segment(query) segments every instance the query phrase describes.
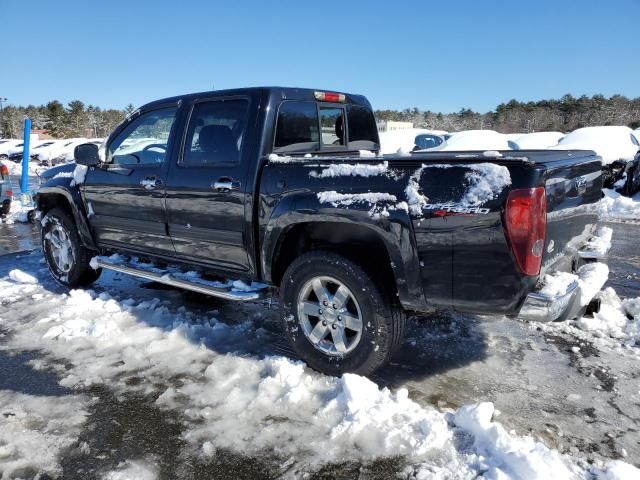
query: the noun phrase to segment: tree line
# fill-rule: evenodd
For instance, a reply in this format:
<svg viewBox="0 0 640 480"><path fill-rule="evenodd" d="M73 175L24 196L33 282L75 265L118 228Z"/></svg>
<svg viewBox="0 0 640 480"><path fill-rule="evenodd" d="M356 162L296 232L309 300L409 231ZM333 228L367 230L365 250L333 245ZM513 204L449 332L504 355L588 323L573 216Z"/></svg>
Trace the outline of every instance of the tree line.
<svg viewBox="0 0 640 480"><path fill-rule="evenodd" d="M568 132L585 126L604 125L627 125L634 129L640 127L640 98L630 98L620 95L614 95L608 98L601 95L575 97L568 94L559 99L524 102L514 100L498 105L494 111L483 113L464 108L454 113L441 113L413 108L402 110L379 110L375 112L378 120L409 121L417 127L438 130L454 131L476 129L491 129L506 133L545 131L555 131ZM4 107L0 124L0 138L18 138L22 136L24 118L28 116L32 121L32 128L48 130L53 138L92 137L105 137L135 108L130 104L123 109L104 109L75 100L65 105L55 99L45 105L13 106Z"/></svg>
<svg viewBox="0 0 640 480"><path fill-rule="evenodd" d="M59 101L55 100L44 105L12 106L8 106L3 109L0 121L0 138L21 138L23 134L24 118L29 117L32 122L32 129L36 130L45 129L54 138L95 137L105 137L124 119L127 114L133 111L134 107L130 104L122 110L114 109L105 109L92 105L86 105L81 100L73 100L65 106Z"/></svg>
<svg viewBox="0 0 640 480"><path fill-rule="evenodd" d="M626 125L634 129L640 127L640 97L631 99L621 95L614 95L608 98L601 95L575 97L568 94L559 99L524 102L514 100L498 105L494 111L483 113L464 108L455 113L440 113L413 108L400 111L394 110L377 110L376 114L377 120L408 121L419 127L436 130L456 131L475 129L491 129L504 133L526 133L540 131L552 131L569 132L581 127L603 125Z"/></svg>

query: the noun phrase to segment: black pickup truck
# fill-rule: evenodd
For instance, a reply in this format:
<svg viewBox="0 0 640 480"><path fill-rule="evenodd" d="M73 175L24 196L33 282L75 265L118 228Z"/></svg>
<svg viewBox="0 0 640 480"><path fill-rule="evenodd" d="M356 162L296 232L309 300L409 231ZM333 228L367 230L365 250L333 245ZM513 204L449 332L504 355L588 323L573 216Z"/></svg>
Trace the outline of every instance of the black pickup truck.
<svg viewBox="0 0 640 480"><path fill-rule="evenodd" d="M407 312L426 312L438 307L482 314L500 314L538 320L558 320L583 313L579 282L570 282L562 288L545 289L545 274L577 271L583 263L599 260L606 251L593 247L598 219L596 204L601 197L601 160L590 151L445 152L380 155L377 128L370 104L363 96L305 89L269 87L228 90L185 95L152 102L135 111L109 137L101 148L89 143L75 148L76 163L57 169L40 190L36 200L41 217L43 252L55 280L72 288L91 285L105 268L231 300L254 300L278 290L284 328L295 351L314 368L333 375L348 371L367 375L386 362L402 340Z"/></svg>

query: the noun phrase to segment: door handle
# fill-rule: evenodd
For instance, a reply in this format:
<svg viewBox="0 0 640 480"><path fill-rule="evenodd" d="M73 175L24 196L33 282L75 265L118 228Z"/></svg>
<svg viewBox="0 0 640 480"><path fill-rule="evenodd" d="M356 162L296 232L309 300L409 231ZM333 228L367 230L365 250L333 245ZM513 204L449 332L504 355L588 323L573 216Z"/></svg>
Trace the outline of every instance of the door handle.
<svg viewBox="0 0 640 480"><path fill-rule="evenodd" d="M139 182L141 186L148 190L150 189L154 189L158 187L162 186L162 181L156 177L150 176L151 177L146 177L144 178Z"/></svg>
<svg viewBox="0 0 640 480"><path fill-rule="evenodd" d="M211 184L211 188L216 190L219 192L229 192L233 190L239 190L241 185L239 181L231 178L223 177Z"/></svg>

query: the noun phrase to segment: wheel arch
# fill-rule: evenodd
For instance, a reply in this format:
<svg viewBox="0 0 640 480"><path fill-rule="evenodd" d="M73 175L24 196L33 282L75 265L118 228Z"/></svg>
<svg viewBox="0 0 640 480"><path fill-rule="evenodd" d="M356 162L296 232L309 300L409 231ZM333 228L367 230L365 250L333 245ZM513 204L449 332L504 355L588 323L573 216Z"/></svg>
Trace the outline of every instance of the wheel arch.
<svg viewBox="0 0 640 480"><path fill-rule="evenodd" d="M39 191L36 197L36 203L37 209L43 216L49 211L54 208L62 208L71 214L77 227L79 236L86 248L96 249L95 243L83 208L79 192L72 192L65 188L57 187L42 187Z"/></svg>
<svg viewBox="0 0 640 480"><path fill-rule="evenodd" d="M279 218L267 227L261 255L265 280L271 283L279 284L288 265L298 256L309 251L320 249L328 250L345 256L356 262L384 287L389 287L392 294L397 295L404 308L414 310L425 310L426 303L420 280L419 262L414 238L408 225L399 218L377 222L369 217L367 212L350 211L350 217L345 216L343 210L337 209L336 214L331 216L323 214L321 220L317 214L309 216L299 212L291 212ZM359 219L351 218L361 214Z"/></svg>

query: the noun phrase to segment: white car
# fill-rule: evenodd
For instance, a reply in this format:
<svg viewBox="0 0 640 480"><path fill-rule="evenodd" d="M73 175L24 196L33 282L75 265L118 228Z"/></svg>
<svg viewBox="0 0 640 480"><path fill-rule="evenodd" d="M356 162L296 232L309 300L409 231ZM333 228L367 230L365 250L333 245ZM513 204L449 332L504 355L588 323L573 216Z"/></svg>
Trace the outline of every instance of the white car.
<svg viewBox="0 0 640 480"><path fill-rule="evenodd" d="M8 150L7 155L10 159L19 164L22 160L23 146L25 144L21 141L16 144ZM30 140L29 145L29 149L30 151L47 141L43 140Z"/></svg>
<svg viewBox="0 0 640 480"><path fill-rule="evenodd" d="M415 142L416 137L423 134L434 135L439 135L444 134L447 132L436 130L432 130L417 128L412 128L408 129L403 129L381 132L379 133L381 153L386 154L390 154L400 152L408 153L414 150Z"/></svg>
<svg viewBox="0 0 640 480"><path fill-rule="evenodd" d="M12 139L2 139L0 142L0 159L7 159L9 155L9 151L13 149L18 144L22 145L22 140Z"/></svg>
<svg viewBox="0 0 640 480"><path fill-rule="evenodd" d="M522 135L514 140L512 140L515 145L515 149L524 150L530 150L545 149L557 145L560 140L566 135L560 132L536 132Z"/></svg>
<svg viewBox="0 0 640 480"><path fill-rule="evenodd" d="M577 129L563 137L556 146L551 147L552 149L569 150L592 150L602 157L602 161L605 166L618 160L625 161L633 160L640 147L640 143L629 127L623 126L596 126Z"/></svg>
<svg viewBox="0 0 640 480"><path fill-rule="evenodd" d="M455 132L441 145L429 150L432 151L482 151L505 150L511 150L507 136L492 130L466 130L468 131Z"/></svg>
<svg viewBox="0 0 640 480"><path fill-rule="evenodd" d="M552 149L573 150L593 150L602 158L603 168L603 185L608 188L617 188L626 195L631 195L640 188L640 157L638 153L640 149L640 142L629 127L623 126L597 126L577 129L566 136Z"/></svg>
<svg viewBox="0 0 640 480"><path fill-rule="evenodd" d="M82 144L87 143L87 138L76 138L72 139L68 139L51 157L47 162L51 162L52 166L61 163L66 163L74 160L74 153L75 147Z"/></svg>
<svg viewBox="0 0 640 480"><path fill-rule="evenodd" d="M81 139L73 139L61 140L52 145L47 149L38 154L38 159L41 164L49 164L51 165L65 161L69 152L73 153L74 147L87 141L83 138Z"/></svg>

